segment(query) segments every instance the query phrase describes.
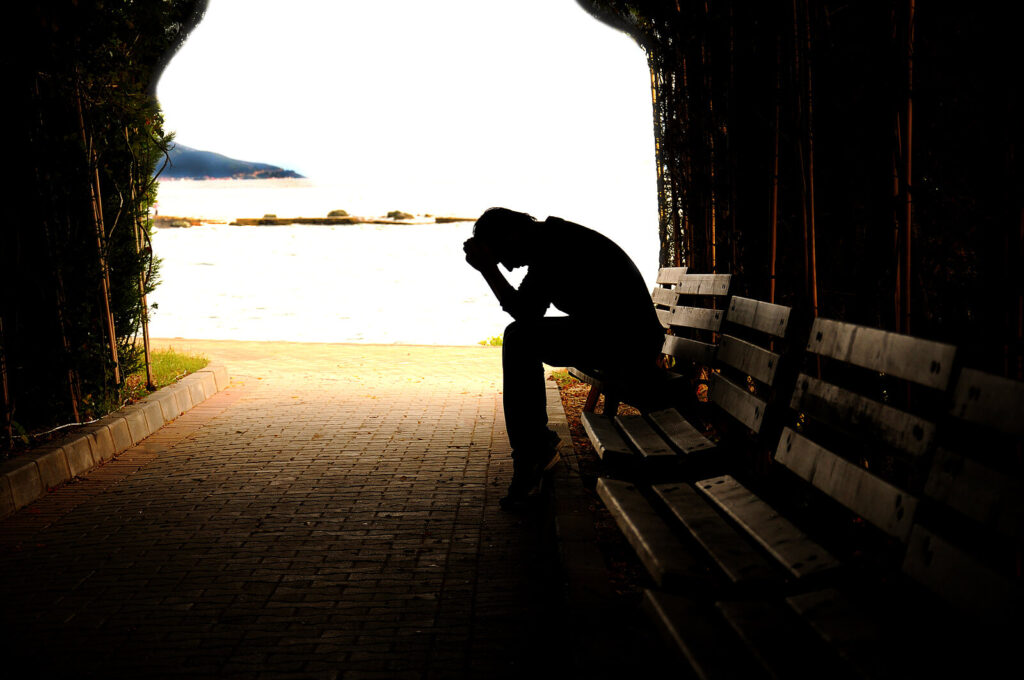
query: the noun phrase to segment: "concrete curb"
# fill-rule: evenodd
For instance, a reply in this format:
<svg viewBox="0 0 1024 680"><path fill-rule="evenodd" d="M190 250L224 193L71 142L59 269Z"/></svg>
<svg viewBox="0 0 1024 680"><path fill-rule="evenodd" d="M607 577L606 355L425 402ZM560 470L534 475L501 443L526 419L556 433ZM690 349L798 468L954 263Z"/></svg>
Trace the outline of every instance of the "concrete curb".
<svg viewBox="0 0 1024 680"><path fill-rule="evenodd" d="M546 380L549 425L561 438L562 463L556 467L549 502L550 519L553 524L554 538L566 590L567 603L571 609L589 613L594 609L604 607L611 599L610 577L597 544L593 514L590 510L581 478L570 432L557 383Z"/></svg>
<svg viewBox="0 0 1024 680"><path fill-rule="evenodd" d="M226 368L221 365L209 365L177 382L152 393L139 403L123 408L79 429L59 442L51 443L15 457L0 466L0 518L6 517L45 494L48 490L92 469L135 445L187 411L228 386L229 380Z"/></svg>

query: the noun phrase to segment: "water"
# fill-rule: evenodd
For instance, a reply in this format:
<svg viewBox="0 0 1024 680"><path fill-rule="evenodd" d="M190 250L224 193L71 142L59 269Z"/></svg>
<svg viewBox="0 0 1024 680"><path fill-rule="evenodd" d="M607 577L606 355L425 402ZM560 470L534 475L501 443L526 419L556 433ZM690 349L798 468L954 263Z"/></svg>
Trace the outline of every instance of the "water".
<svg viewBox="0 0 1024 680"><path fill-rule="evenodd" d="M157 229L153 239L154 251L163 261L160 284L149 300L157 306L151 316L150 330L152 337L175 338L457 345L472 345L501 333L509 320L478 273L465 263L461 243L471 235L471 221L437 225L310 225L239 227L211 223L186 229ZM356 196L340 201L338 192L303 180L222 180L161 182L159 214L226 219L274 213L282 217L323 216L331 209L342 208L353 214L376 215L408 206L360 202ZM508 277L516 286L524 272L521 268ZM640 269L653 277L656 264ZM583 266L580 271L582 285L588 273ZM575 266L568 253L565 266Z"/></svg>

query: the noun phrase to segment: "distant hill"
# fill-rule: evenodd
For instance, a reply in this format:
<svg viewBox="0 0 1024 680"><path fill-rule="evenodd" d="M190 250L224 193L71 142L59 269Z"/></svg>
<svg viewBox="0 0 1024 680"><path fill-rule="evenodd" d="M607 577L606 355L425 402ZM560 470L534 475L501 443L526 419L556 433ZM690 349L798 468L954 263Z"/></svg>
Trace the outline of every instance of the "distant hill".
<svg viewBox="0 0 1024 680"><path fill-rule="evenodd" d="M169 152L170 163L161 174L160 178L177 178L200 179L229 178L249 179L262 178L302 178L303 176L293 171L268 164L251 162L233 159L217 153L195 149L175 142Z"/></svg>

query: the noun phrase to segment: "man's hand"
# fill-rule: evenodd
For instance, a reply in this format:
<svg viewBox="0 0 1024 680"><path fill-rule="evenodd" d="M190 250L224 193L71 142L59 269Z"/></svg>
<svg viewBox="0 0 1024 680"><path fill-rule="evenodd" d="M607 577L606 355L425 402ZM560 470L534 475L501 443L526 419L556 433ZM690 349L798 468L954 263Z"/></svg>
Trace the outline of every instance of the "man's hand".
<svg viewBox="0 0 1024 680"><path fill-rule="evenodd" d="M463 248L466 255L466 260L468 264L479 271L483 271L496 268L497 260L491 249L478 239L471 237L464 242Z"/></svg>

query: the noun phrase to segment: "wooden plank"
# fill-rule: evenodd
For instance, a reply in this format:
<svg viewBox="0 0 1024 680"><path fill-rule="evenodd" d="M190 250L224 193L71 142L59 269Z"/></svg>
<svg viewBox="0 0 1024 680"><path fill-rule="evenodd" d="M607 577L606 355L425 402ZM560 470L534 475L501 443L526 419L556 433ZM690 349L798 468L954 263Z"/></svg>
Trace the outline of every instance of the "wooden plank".
<svg viewBox="0 0 1024 680"><path fill-rule="evenodd" d="M689 599L659 591L644 589L643 607L660 626L668 638L690 664L694 674L701 680L733 680L738 678L751 679L767 677L747 650L742 646L737 638L713 612L705 613L699 605Z"/></svg>
<svg viewBox="0 0 1024 680"><path fill-rule="evenodd" d="M797 380L791 402L791 407L831 426L845 431L863 440L884 442L911 455L920 456L930 451L935 437L936 425L924 419L862 396L802 373Z"/></svg>
<svg viewBox="0 0 1024 680"><path fill-rule="evenodd" d="M711 400L732 416L755 432L759 432L763 420L766 402L758 398L745 389L736 385L718 373L712 373L709 392Z"/></svg>
<svg viewBox="0 0 1024 680"><path fill-rule="evenodd" d="M687 529L733 584L777 582L780 574L766 558L759 552L699 495L693 487L686 483L658 484L652 488L672 513Z"/></svg>
<svg viewBox="0 0 1024 680"><path fill-rule="evenodd" d="M662 352L667 355L692 361L700 365L710 365L714 360L717 349L717 345L672 335L667 335L664 340Z"/></svg>
<svg viewBox="0 0 1024 680"><path fill-rule="evenodd" d="M738 324L778 337L785 337L788 328L791 312L791 307L736 296L732 296L728 310L727 319L730 323Z"/></svg>
<svg viewBox="0 0 1024 680"><path fill-rule="evenodd" d="M914 525L903 564L903 572L961 611L971 613L991 623L1011 616L1018 620L1022 605L1021 588L995 571L983 565L959 548L920 525Z"/></svg>
<svg viewBox="0 0 1024 680"><path fill-rule="evenodd" d="M1019 437L1024 435L1024 383L1015 380L965 368L961 372L955 389L951 413L958 418Z"/></svg>
<svg viewBox="0 0 1024 680"><path fill-rule="evenodd" d="M731 275L725 274L691 274L687 273L678 284L673 287L679 294L723 296L727 295L731 281Z"/></svg>
<svg viewBox="0 0 1024 680"><path fill-rule="evenodd" d="M677 306L672 309L670 322L673 326L706 330L717 332L721 325L725 310L717 309L698 308L683 306Z"/></svg>
<svg viewBox="0 0 1024 680"><path fill-rule="evenodd" d="M655 582L660 586L692 586L694 580L702 581L706 580L696 560L684 550L673 531L649 504L636 486L627 482L601 477L597 483L598 494Z"/></svg>
<svg viewBox="0 0 1024 680"><path fill-rule="evenodd" d="M581 417L581 421L590 440L600 458L609 462L626 459L636 459L637 455L629 446L625 440L616 429L611 419L605 416L592 413L584 412Z"/></svg>
<svg viewBox="0 0 1024 680"><path fill-rule="evenodd" d="M655 283L666 285L673 285L679 283L684 277L687 271L688 267L667 267L659 269Z"/></svg>
<svg viewBox="0 0 1024 680"><path fill-rule="evenodd" d="M671 311L667 309L656 308L656 313L659 320L663 328L667 329L670 327L671 317Z"/></svg>
<svg viewBox="0 0 1024 680"><path fill-rule="evenodd" d="M808 351L888 374L940 390L945 390L949 382L955 354L955 346L827 319L819 318L815 319L807 345Z"/></svg>
<svg viewBox="0 0 1024 680"><path fill-rule="evenodd" d="M1024 530L1024 486L1020 480L1011 478L970 458L939 448L936 453L924 490L926 496L955 510L992 530L1007 536L1020 536Z"/></svg>
<svg viewBox="0 0 1024 680"><path fill-rule="evenodd" d="M717 354L718 360L743 372L766 385L772 385L778 366L780 355L751 343L732 336L723 334Z"/></svg>
<svg viewBox="0 0 1024 680"><path fill-rule="evenodd" d="M850 678L849 670L842 667L839 658L826 647L789 609L779 602L764 600L721 601L716 604L723 617L745 644L747 648L760 662L763 668L776 678L789 680L793 679Z"/></svg>
<svg viewBox="0 0 1024 680"><path fill-rule="evenodd" d="M657 459L674 458L678 455L670 446L652 427L641 415L616 415L615 421L626 437L645 459Z"/></svg>
<svg viewBox="0 0 1024 680"><path fill-rule="evenodd" d="M809 624L812 630L861 676L867 678L908 677L894 672L894 661L906 652L906 642L898 636L888 637L885 633L885 621L881 622L859 608L836 589L829 588L787 597L786 601L790 608Z"/></svg>
<svg viewBox="0 0 1024 680"><path fill-rule="evenodd" d="M582 368L574 367L569 367L567 370L570 375L583 383L598 387L602 387L602 381L595 375Z"/></svg>
<svg viewBox="0 0 1024 680"><path fill-rule="evenodd" d="M684 454L688 454L713 449L716 445L709 440L690 423L674 408L669 408L652 412L648 414L651 421L657 430L679 451Z"/></svg>
<svg viewBox="0 0 1024 680"><path fill-rule="evenodd" d="M770 506L744 487L731 476L726 475L699 481L695 487L738 524L794 577L799 579L837 567L839 561L778 513Z"/></svg>
<svg viewBox="0 0 1024 680"><path fill-rule="evenodd" d="M652 301L657 305L661 305L671 307L679 303L679 294L667 288L656 287L652 291Z"/></svg>
<svg viewBox="0 0 1024 680"><path fill-rule="evenodd" d="M783 431L775 457L775 461L886 533L904 541L910 530L917 505L917 499L904 491L878 478L866 470L832 453L786 426Z"/></svg>

